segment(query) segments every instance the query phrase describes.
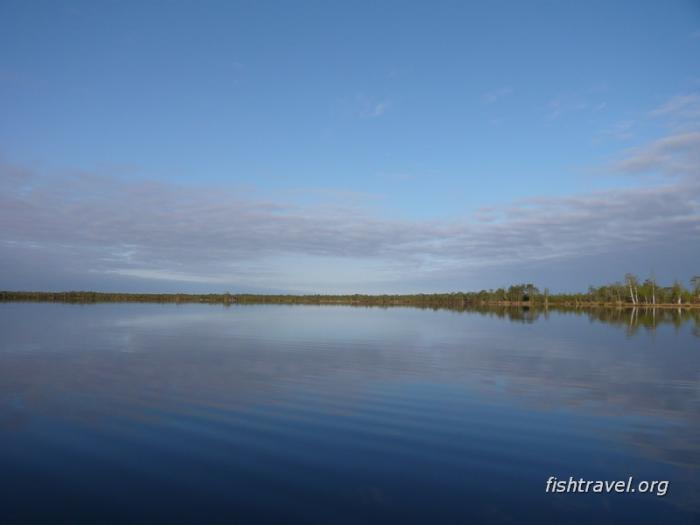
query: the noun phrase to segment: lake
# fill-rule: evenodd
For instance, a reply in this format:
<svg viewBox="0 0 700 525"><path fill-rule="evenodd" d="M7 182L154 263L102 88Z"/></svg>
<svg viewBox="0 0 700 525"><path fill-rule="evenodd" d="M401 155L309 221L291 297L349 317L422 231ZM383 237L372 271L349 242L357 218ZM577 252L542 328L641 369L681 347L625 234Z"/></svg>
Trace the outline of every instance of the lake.
<svg viewBox="0 0 700 525"><path fill-rule="evenodd" d="M2 303L0 307L0 517L2 523L460 523L623 523L700 523L700 341L697 321L666 312L650 325L623 313L466 311L283 305L99 304ZM668 481L667 493L547 493L544 488L551 475L559 479Z"/></svg>

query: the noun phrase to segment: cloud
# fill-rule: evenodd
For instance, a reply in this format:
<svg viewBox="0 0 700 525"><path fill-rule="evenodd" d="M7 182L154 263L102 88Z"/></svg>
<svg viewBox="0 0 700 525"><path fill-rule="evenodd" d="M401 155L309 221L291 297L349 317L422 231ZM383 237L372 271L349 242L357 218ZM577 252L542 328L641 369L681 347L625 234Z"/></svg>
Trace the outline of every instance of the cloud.
<svg viewBox="0 0 700 525"><path fill-rule="evenodd" d="M406 173L402 172L384 172L382 171L377 173L378 178L393 182L400 183L405 183L415 181L420 178L415 174Z"/></svg>
<svg viewBox="0 0 700 525"><path fill-rule="evenodd" d="M695 120L700 119L700 95L696 93L689 93L691 94L677 95L662 105L650 112L650 116L659 117L671 118L677 120Z"/></svg>
<svg viewBox="0 0 700 525"><path fill-rule="evenodd" d="M631 139L634 135L633 130L635 127L635 122L631 120L625 120L616 122L604 129L603 129L601 133L602 135L611 136L620 140L626 140Z"/></svg>
<svg viewBox="0 0 700 525"><path fill-rule="evenodd" d="M482 98L485 104L492 104L512 94L514 90L510 87L507 86L485 93Z"/></svg>
<svg viewBox="0 0 700 525"><path fill-rule="evenodd" d="M557 119L565 113L578 112L590 109L591 105L578 95L563 95L551 99L547 104L547 117L551 120ZM605 105L601 106L600 103L595 105L594 110L599 111L604 109Z"/></svg>
<svg viewBox="0 0 700 525"><path fill-rule="evenodd" d="M672 133L631 151L610 167L613 171L631 174L655 173L669 176L661 179L636 179L638 186L562 197L532 198L501 206L484 206L470 219L466 217L435 220L388 219L362 203L361 196L352 204L282 202L256 199L226 187L180 185L166 182L130 181L93 174L47 174L9 165L0 165L0 288L13 289L21 283L42 283L42 287L65 288L67 282L110 282L119 277L151 282L197 283L221 290L226 284L290 289L315 282L339 289L351 282L362 291L362 282L393 283L408 291L417 283L454 283L468 272L485 272L499 267L517 276L524 267L546 263L550 271L593 256L601 267L617 266L622 272L637 260L641 250L664 255L671 263L675 254L660 246L686 246L690 260L700 260L700 131ZM669 102L660 114L669 115L685 105Z"/></svg>
<svg viewBox="0 0 700 525"><path fill-rule="evenodd" d="M374 118L382 116L385 112L387 108L387 102L379 102L374 104L369 105L362 110L360 114L362 118Z"/></svg>
<svg viewBox="0 0 700 525"><path fill-rule="evenodd" d="M4 175L22 170L3 170L0 204L0 253L23 254L16 262L32 258L39 271L51 273L55 264L72 268L75 272L217 284L241 282L278 285L285 269L274 263L276 258L294 256L316 259L371 260L392 271L377 272L403 282L501 265L515 266L541 261L565 261L585 254L618 255L630 249L673 239L680 243L700 243L700 178L687 176L661 186L613 190L563 198L539 198L482 210L476 220L420 221L382 219L359 207L307 207L242 199L220 188L194 188L162 183L136 183L86 175L51 177L25 173L22 177ZM700 141L700 134L663 139L621 164L627 170L661 168L666 160L665 151L687 152ZM5 278L1 284L3 288L14 288Z"/></svg>
<svg viewBox="0 0 700 525"><path fill-rule="evenodd" d="M371 119L380 117L385 114L389 107L389 102L385 100L379 100L371 98L361 94L356 97L358 108L359 106L358 113L359 117L365 119Z"/></svg>
<svg viewBox="0 0 700 525"><path fill-rule="evenodd" d="M631 174L648 173L662 173L666 175L684 175L691 174L696 176L700 175L700 131L674 134L657 140L647 146L630 151L627 157L614 165L614 169L619 172Z"/></svg>
<svg viewBox="0 0 700 525"><path fill-rule="evenodd" d="M548 120L555 120L566 114L576 113L585 111L600 112L607 108L607 102L599 99L602 94L608 89L604 86L594 86L581 92L565 93L552 98L547 102L545 110Z"/></svg>

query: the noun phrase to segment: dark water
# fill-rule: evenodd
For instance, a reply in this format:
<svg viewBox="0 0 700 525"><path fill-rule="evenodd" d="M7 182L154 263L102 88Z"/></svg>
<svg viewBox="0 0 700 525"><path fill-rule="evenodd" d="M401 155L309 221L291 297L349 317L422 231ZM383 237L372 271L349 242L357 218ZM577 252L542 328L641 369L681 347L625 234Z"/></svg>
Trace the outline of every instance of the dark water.
<svg viewBox="0 0 700 525"><path fill-rule="evenodd" d="M662 324L630 334L630 324L623 319L610 324L572 313L506 318L466 312L338 307L104 304L100 305L0 304L0 522L143 523L260 523L264 522L345 523L590 523L700 523L700 341L694 321ZM668 494L546 494L547 477L595 480L669 480Z"/></svg>

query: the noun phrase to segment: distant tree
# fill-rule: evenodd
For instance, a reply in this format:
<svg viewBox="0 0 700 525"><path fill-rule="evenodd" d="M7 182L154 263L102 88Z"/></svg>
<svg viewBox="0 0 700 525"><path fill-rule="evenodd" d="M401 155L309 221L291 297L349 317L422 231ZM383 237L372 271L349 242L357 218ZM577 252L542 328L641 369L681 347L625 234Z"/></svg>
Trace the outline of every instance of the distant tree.
<svg viewBox="0 0 700 525"><path fill-rule="evenodd" d="M645 304L656 304L656 290L657 286L654 278L652 277L646 279L643 284L639 287Z"/></svg>
<svg viewBox="0 0 700 525"><path fill-rule="evenodd" d="M523 294L523 300L526 301L533 302L536 297L539 293L539 289L532 283L528 283L522 286L524 287Z"/></svg>
<svg viewBox="0 0 700 525"><path fill-rule="evenodd" d="M622 283L616 282L611 287L616 298L618 303L622 303L622 297L624 294L624 286Z"/></svg>
<svg viewBox="0 0 700 525"><path fill-rule="evenodd" d="M508 289L507 293L509 301L516 302L522 300L523 290L523 285L511 285Z"/></svg>
<svg viewBox="0 0 700 525"><path fill-rule="evenodd" d="M683 293L684 291L682 285L676 280L673 284L671 288L671 297L672 301L678 304L682 304Z"/></svg>
<svg viewBox="0 0 700 525"><path fill-rule="evenodd" d="M696 275L691 278L690 281L692 288L692 293L695 297L696 299L700 297L700 275Z"/></svg>
<svg viewBox="0 0 700 525"><path fill-rule="evenodd" d="M638 304L638 286L639 286L637 277L631 273L626 273L625 276L625 282L629 290L630 297L631 301L634 305Z"/></svg>

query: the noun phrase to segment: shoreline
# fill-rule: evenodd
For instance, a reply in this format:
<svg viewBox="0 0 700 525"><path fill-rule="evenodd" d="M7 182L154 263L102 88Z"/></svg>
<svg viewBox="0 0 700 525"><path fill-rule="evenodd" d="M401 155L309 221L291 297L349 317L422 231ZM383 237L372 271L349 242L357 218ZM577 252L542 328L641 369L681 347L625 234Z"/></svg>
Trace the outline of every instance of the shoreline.
<svg viewBox="0 0 700 525"><path fill-rule="evenodd" d="M128 303L196 303L229 305L238 304L279 304L373 306L381 307L402 306L432 308L465 309L484 307L533 308L544 310L551 308L584 309L593 309L598 308L632 310L679 309L700 309L700 303L654 303L606 302L565 299L547 298L539 297L532 301L518 301L486 300L475 298L473 292L466 293L462 292L428 294L366 295L357 294L349 295L235 294L129 293L94 292L84 291L53 292L0 291L0 302L49 302L86 304L115 302Z"/></svg>

